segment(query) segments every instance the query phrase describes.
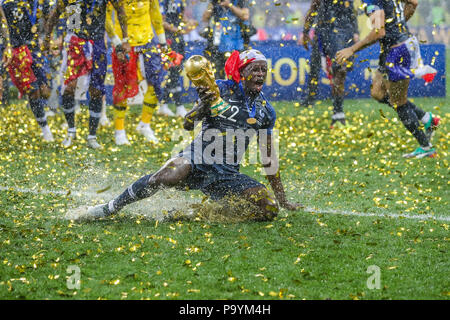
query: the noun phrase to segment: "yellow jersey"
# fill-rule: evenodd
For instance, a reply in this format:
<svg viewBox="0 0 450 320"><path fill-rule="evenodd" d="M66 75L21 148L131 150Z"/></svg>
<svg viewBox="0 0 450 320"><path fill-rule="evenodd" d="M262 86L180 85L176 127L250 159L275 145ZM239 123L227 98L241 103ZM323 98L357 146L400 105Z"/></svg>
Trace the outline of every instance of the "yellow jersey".
<svg viewBox="0 0 450 320"><path fill-rule="evenodd" d="M120 0L119 2L123 7L125 12L128 30L129 44L134 47L146 45L151 42L155 34L158 36L164 35L163 19L160 11L159 0ZM107 35L112 39L116 36L121 39L123 38L117 14L110 2L107 9L106 28Z"/></svg>

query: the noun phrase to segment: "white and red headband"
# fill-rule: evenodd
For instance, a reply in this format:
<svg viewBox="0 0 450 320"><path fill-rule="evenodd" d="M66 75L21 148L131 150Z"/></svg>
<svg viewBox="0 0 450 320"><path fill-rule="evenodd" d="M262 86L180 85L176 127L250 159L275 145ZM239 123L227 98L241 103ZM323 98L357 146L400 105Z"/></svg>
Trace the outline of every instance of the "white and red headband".
<svg viewBox="0 0 450 320"><path fill-rule="evenodd" d="M239 54L239 52L235 50L227 60L225 66L225 72L228 79L233 79L236 83L240 83L241 77L240 72L244 67L253 62L260 61L267 61L266 57L259 51L254 49L244 51Z"/></svg>

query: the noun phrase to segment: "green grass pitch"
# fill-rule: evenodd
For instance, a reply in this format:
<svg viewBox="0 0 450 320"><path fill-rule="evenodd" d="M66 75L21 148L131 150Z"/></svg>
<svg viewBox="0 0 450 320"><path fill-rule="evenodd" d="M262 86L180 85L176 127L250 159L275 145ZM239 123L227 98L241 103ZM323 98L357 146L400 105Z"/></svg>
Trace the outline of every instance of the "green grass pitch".
<svg viewBox="0 0 450 320"><path fill-rule="evenodd" d="M100 128L99 140L106 145L104 150L95 152L86 148L84 138L87 134L87 110L77 116L80 139L68 150L59 146L64 134L62 114L49 120L57 141L53 144L43 144L38 137L39 131L25 103L20 101L3 108L0 125L0 299L448 299L450 295L449 232L449 139L450 99L413 99L420 106L441 116L442 123L433 140L440 156L432 159L406 160L401 155L416 148L416 142L406 131L392 110L371 100L346 100L345 109L353 127L343 130L329 131L330 101L325 101L308 110L296 107L293 102L273 103L278 113L277 128L280 134L281 173L289 200L305 203L306 209L293 212L282 211L275 221L262 223L215 221L208 220L159 223L155 220L171 207L183 209L186 203L201 203L202 195L197 192L184 193L168 190L140 203L128 207L115 217L93 222L79 223L64 218L81 207L98 203L116 195L136 179L155 170L167 160L177 140L173 132L182 132L181 120L155 116L154 126L161 141L159 145L147 144L134 132L140 108L132 108L127 119L127 129L132 141L132 146L117 147L113 143L113 128ZM243 172L264 182L258 166L244 165ZM379 289L371 287L371 265L379 270ZM68 286L74 278L73 267L78 268L81 282L78 289Z"/></svg>

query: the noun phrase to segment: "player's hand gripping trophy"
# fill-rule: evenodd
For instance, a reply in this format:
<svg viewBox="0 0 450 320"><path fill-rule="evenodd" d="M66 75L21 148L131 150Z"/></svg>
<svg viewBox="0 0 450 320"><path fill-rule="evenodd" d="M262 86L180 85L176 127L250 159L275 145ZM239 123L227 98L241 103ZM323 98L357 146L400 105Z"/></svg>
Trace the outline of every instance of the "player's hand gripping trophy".
<svg viewBox="0 0 450 320"><path fill-rule="evenodd" d="M195 87L204 87L209 88L210 91L214 93L215 98L210 107L211 111L211 116L215 117L222 114L230 108L231 106L223 100L220 96L220 91L216 83L212 67L210 62L205 57L198 55L194 55L187 60L185 64L185 70L188 77L192 82Z"/></svg>

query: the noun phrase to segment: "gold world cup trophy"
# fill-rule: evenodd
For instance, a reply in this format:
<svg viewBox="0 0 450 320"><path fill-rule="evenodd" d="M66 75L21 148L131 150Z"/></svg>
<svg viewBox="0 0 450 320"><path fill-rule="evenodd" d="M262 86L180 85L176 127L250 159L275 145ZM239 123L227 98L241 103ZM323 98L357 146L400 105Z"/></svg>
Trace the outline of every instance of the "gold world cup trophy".
<svg viewBox="0 0 450 320"><path fill-rule="evenodd" d="M211 106L211 116L215 117L222 114L230 108L231 106L223 100L220 96L220 91L215 81L213 70L211 63L204 57L200 55L193 55L186 61L185 66L185 70L188 77L192 82L195 87L207 87L210 91L214 93L215 99Z"/></svg>

